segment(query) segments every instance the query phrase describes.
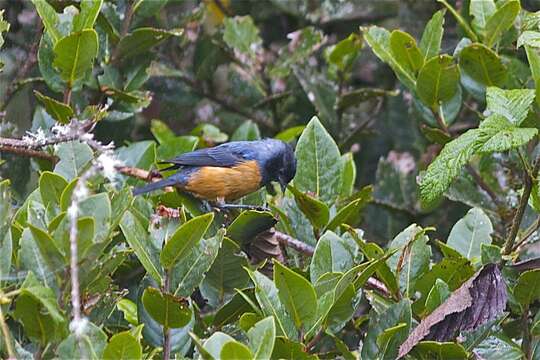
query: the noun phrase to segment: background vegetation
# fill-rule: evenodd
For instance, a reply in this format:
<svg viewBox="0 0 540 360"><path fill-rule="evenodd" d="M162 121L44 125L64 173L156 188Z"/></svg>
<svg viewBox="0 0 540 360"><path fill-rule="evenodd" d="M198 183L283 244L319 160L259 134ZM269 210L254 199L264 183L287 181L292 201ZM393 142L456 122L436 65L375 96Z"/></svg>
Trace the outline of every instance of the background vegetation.
<svg viewBox="0 0 540 360"><path fill-rule="evenodd" d="M423 359L540 359L538 228L540 206L538 129L540 125L540 4L536 1L501 0L427 1L272 0L262 1L85 0L81 1L1 1L0 152L0 356L8 358L105 358L302 359L306 358ZM241 200L244 204L267 205L271 211L213 212L190 195L167 191L133 199L130 188L160 178L158 161L189 151L233 140L251 140L272 136L294 144L299 171L286 192L271 197L264 189Z"/></svg>

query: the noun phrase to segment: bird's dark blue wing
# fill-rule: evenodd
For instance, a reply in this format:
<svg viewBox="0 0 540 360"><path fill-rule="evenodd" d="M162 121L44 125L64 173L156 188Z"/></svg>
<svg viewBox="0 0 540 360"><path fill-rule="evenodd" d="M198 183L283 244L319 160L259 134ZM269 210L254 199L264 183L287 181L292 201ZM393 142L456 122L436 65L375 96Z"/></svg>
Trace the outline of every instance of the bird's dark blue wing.
<svg viewBox="0 0 540 360"><path fill-rule="evenodd" d="M231 167L247 160L251 160L251 145L247 142L231 142L211 148L202 149L183 154L175 158L162 162L173 164L179 166L206 166L227 167Z"/></svg>

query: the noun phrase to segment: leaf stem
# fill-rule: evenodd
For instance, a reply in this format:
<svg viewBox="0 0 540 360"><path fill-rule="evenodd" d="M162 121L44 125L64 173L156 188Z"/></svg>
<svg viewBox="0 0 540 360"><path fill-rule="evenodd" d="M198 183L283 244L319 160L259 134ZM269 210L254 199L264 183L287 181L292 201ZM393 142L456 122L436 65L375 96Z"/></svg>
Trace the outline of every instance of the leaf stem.
<svg viewBox="0 0 540 360"><path fill-rule="evenodd" d="M13 349L12 344L11 334L7 325L5 321L4 313L3 312L1 304L0 306L0 325L2 332L8 355L8 360L14 360L16 359L16 355ZM0 291L0 295L2 295Z"/></svg>
<svg viewBox="0 0 540 360"><path fill-rule="evenodd" d="M509 233L505 243L503 254L507 255L511 253L514 247L514 245L528 202L530 196L532 191L533 183L540 169L540 156L535 161L533 168L532 173L530 173L524 168L524 182L523 193L520 199L518 207L515 213Z"/></svg>

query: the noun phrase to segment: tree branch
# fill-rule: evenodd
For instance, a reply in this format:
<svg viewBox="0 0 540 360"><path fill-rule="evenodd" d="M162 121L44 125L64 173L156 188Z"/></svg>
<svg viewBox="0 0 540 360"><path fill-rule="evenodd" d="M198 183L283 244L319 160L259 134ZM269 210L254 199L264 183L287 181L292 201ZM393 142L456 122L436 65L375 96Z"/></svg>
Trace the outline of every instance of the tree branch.
<svg viewBox="0 0 540 360"><path fill-rule="evenodd" d="M535 161L533 168L532 173L530 173L524 168L524 183L523 192L517 209L513 218L511 228L508 234L505 244L503 254L507 255L511 253L514 247L514 243L516 239L528 202L530 196L532 191L533 183L540 169L540 156Z"/></svg>

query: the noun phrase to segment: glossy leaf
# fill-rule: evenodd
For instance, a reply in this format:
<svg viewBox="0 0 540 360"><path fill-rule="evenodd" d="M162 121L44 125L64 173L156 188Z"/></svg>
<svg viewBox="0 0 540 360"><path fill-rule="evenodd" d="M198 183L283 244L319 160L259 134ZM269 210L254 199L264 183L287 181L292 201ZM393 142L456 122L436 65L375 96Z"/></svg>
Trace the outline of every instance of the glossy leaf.
<svg viewBox="0 0 540 360"><path fill-rule="evenodd" d="M416 41L412 36L405 32L398 30L394 30L390 36L390 49L396 61L411 74L416 74L424 64L424 57L417 46Z"/></svg>
<svg viewBox="0 0 540 360"><path fill-rule="evenodd" d="M32 4L33 3L42 21L47 32L53 40L53 44L60 40L61 36L60 32L57 28L58 19L58 15L54 9L47 1L41 0L32 0Z"/></svg>
<svg viewBox="0 0 540 360"><path fill-rule="evenodd" d="M37 91L34 91L36 98L44 105L47 112L56 120L61 123L66 124L70 122L70 120L73 115L73 111L71 107L61 102L49 97L44 95Z"/></svg>
<svg viewBox="0 0 540 360"><path fill-rule="evenodd" d="M444 28L443 29L444 23L445 10L440 10L436 12L427 24L422 35L419 45L419 47L424 57L424 62L439 54L440 51Z"/></svg>
<svg viewBox="0 0 540 360"><path fill-rule="evenodd" d="M197 287L203 281L207 271L209 270L217 256L223 240L224 231L219 231L215 236L208 239L202 239L186 256L183 261L177 263L171 270L171 286L176 289L174 293L177 296L189 297Z"/></svg>
<svg viewBox="0 0 540 360"><path fill-rule="evenodd" d="M507 74L507 70L499 56L492 50L482 44L474 43L464 48L459 55L459 64L462 71L463 71L474 80L486 86L502 86L506 80Z"/></svg>
<svg viewBox="0 0 540 360"><path fill-rule="evenodd" d="M313 287L305 278L277 262L274 262L274 281L278 290L279 297L284 306L290 313L297 329L307 329L315 320L317 308L317 303L315 291Z"/></svg>
<svg viewBox="0 0 540 360"><path fill-rule="evenodd" d="M127 242L134 251L142 265L152 278L159 283L161 283L162 279L161 271L159 265L159 259L154 247L150 242L147 232L143 227L140 222L131 211L127 211L123 216L119 226L125 237Z"/></svg>
<svg viewBox="0 0 540 360"><path fill-rule="evenodd" d="M314 285L324 274L331 272L345 272L352 268L357 250L354 242L346 240L331 231L326 231L317 243L310 265L310 273L311 281Z"/></svg>
<svg viewBox="0 0 540 360"><path fill-rule="evenodd" d="M60 204L62 193L68 184L68 182L61 176L52 172L46 171L41 174L39 181L39 188L42 200L45 207L47 207L50 205L59 206Z"/></svg>
<svg viewBox="0 0 540 360"><path fill-rule="evenodd" d="M121 39L118 45L118 57L121 59L128 59L145 52L172 36L180 36L183 32L176 30L165 30L147 27L140 27Z"/></svg>
<svg viewBox="0 0 540 360"><path fill-rule="evenodd" d="M148 286L143 293L142 301L146 310L152 317L155 320L166 328L179 328L183 327L189 323L192 315L186 299L181 298L165 293L163 293L159 290Z"/></svg>
<svg viewBox="0 0 540 360"><path fill-rule="evenodd" d="M89 29L93 28L102 6L103 0L82 0L80 4L81 8L79 14L76 15L73 20L73 32L77 32L85 29Z"/></svg>
<svg viewBox="0 0 540 360"><path fill-rule="evenodd" d="M540 299L540 290L538 286L536 286L540 280L540 269L533 270L527 271L521 274L514 289L514 296L523 306L527 306L536 300Z"/></svg>
<svg viewBox="0 0 540 360"><path fill-rule="evenodd" d="M133 335L130 332L126 331L124 332L118 333L112 336L109 342L105 348L103 354L103 359L117 359L119 360L138 359L142 357L142 349L141 345Z"/></svg>
<svg viewBox="0 0 540 360"><path fill-rule="evenodd" d="M447 245L458 251L462 255L474 263L479 262L481 253L481 244L491 244L491 235L493 231L493 227L489 218L480 208L474 208L469 210L465 217L458 221L453 227L448 238Z"/></svg>
<svg viewBox="0 0 540 360"><path fill-rule="evenodd" d="M249 344L252 351L255 359L270 359L273 351L276 334L276 330L275 325L274 318L270 316L256 323L248 332Z"/></svg>
<svg viewBox="0 0 540 360"><path fill-rule="evenodd" d="M329 218L329 209L327 205L321 201L305 193L300 191L293 186L289 185L288 188L293 194L300 210L306 215L314 227L319 228L323 228L327 225Z"/></svg>
<svg viewBox="0 0 540 360"><path fill-rule="evenodd" d="M296 147L297 169L296 175L294 179L294 184L297 189L304 192L312 192L318 198L327 204L331 203L336 199L340 192L341 180L341 164L339 150L335 142L320 122L317 117L313 117L308 124L301 136Z"/></svg>
<svg viewBox="0 0 540 360"><path fill-rule="evenodd" d="M509 28L513 25L514 21L519 13L521 8L519 0L511 0L506 2L500 7L498 8L496 12L491 15L487 21L485 27L485 33L484 42L488 47L492 47Z"/></svg>
<svg viewBox="0 0 540 360"><path fill-rule="evenodd" d="M416 87L416 91L421 100L427 105L432 108L438 109L439 103L444 102L451 99L456 92L459 85L459 72L451 57L447 55L441 55L427 61L419 72Z"/></svg>
<svg viewBox="0 0 540 360"><path fill-rule="evenodd" d="M86 29L79 32L74 33L58 41L54 47L54 66L58 68L64 81L66 81L69 87L72 87L76 81L84 77L88 71L92 68L93 62L98 53L98 37L96 32L92 29Z"/></svg>
<svg viewBox="0 0 540 360"><path fill-rule="evenodd" d="M172 268L177 263L183 259L197 244L200 241L207 231L214 218L214 214L212 212L207 214L196 217L181 225L171 237L171 238L167 240L160 255L160 261L163 266L168 269Z"/></svg>

